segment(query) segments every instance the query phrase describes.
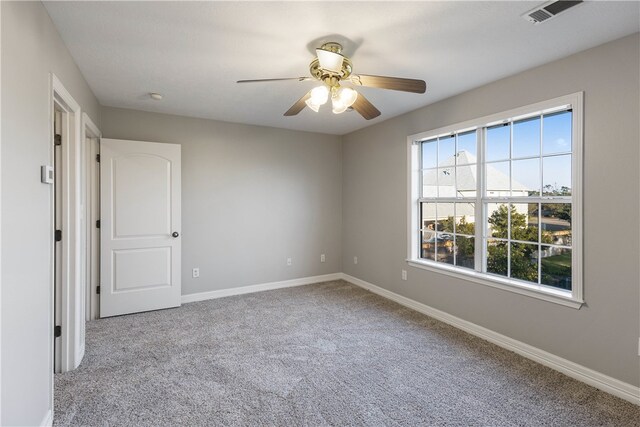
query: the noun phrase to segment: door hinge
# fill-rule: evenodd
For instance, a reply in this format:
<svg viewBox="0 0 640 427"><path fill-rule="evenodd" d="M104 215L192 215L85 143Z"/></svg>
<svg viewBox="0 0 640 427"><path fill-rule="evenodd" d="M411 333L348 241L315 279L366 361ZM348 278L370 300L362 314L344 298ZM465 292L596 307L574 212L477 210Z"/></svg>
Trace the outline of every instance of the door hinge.
<svg viewBox="0 0 640 427"><path fill-rule="evenodd" d="M57 242L62 240L62 230L55 230L55 241Z"/></svg>
<svg viewBox="0 0 640 427"><path fill-rule="evenodd" d="M100 228L101 224L100 220L96 220L96 228Z"/></svg>
<svg viewBox="0 0 640 427"><path fill-rule="evenodd" d="M101 286L97 286L96 291L97 294L100 294L101 290Z"/></svg>
<svg viewBox="0 0 640 427"><path fill-rule="evenodd" d="M97 154L96 157L96 161L99 162L100 162L100 154Z"/></svg>
<svg viewBox="0 0 640 427"><path fill-rule="evenodd" d="M54 327L54 338L56 338L61 337L62 331L61 327L62 326L58 325Z"/></svg>
<svg viewBox="0 0 640 427"><path fill-rule="evenodd" d="M54 144L55 146L59 146L63 143L62 142L61 134L55 134L54 137Z"/></svg>

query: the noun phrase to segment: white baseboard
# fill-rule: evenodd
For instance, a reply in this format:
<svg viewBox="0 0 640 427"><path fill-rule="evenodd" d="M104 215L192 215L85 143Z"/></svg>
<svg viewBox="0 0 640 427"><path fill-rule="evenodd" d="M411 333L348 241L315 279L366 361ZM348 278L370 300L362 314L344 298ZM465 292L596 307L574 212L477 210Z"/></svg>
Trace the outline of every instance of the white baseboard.
<svg viewBox="0 0 640 427"><path fill-rule="evenodd" d="M330 274L300 278L283 281L266 283L239 287L213 291L198 293L182 295L181 302L186 303L206 300L226 297L236 295L259 292L278 289L312 284L317 283L342 279L343 273L333 273Z"/></svg>
<svg viewBox="0 0 640 427"><path fill-rule="evenodd" d="M53 423L53 412L50 408L45 415L45 416L41 422L40 425L42 427L51 427Z"/></svg>
<svg viewBox="0 0 640 427"><path fill-rule="evenodd" d="M640 406L640 388L601 373L522 342L516 340L455 316L392 292L352 276L342 273L342 279L419 312L486 340L560 372L566 375L635 404Z"/></svg>

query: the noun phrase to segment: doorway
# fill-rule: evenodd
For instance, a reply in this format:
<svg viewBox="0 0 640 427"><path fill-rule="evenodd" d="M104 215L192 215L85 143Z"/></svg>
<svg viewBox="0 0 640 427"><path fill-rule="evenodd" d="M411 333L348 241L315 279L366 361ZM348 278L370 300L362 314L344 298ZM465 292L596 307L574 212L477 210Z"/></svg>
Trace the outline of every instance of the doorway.
<svg viewBox="0 0 640 427"><path fill-rule="evenodd" d="M84 140L83 151L82 189L84 210L82 258L86 312L86 321L117 315L179 306L181 301L180 261L181 257L180 220L180 177L180 145L124 140L100 139L100 133L87 117L83 117Z"/></svg>
<svg viewBox="0 0 640 427"><path fill-rule="evenodd" d="M84 142L86 136L100 136L93 124L86 125L88 117L83 120L80 107L55 75L51 74L51 96L50 113L52 146L50 159L54 167L54 182L51 198L51 226L52 230L51 269L51 353L50 360L51 372L66 372L76 368L80 363L84 355L85 343L85 289L86 281L83 276L85 270L86 232L85 197L84 190L86 186L82 159L86 150ZM86 127L95 129L85 133Z"/></svg>
<svg viewBox="0 0 640 427"><path fill-rule="evenodd" d="M74 156L78 139L76 130L79 126L79 108L73 99L54 89L52 115L52 162L54 167L53 216L53 320L53 371L57 373L67 371L76 367L82 356L83 351L77 347L84 346L83 329L79 329L74 317L75 311L82 309L75 299L75 281L77 277L75 270L77 264L73 258L75 251L78 234L76 228L77 216L74 210L74 204L78 202L77 194L74 190L78 178L74 173Z"/></svg>

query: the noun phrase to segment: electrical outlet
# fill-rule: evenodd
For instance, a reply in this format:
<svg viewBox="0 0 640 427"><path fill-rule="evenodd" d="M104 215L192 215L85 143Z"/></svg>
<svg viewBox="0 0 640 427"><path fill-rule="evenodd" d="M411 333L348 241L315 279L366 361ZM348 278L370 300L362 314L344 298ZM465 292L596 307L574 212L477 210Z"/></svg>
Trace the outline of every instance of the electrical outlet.
<svg viewBox="0 0 640 427"><path fill-rule="evenodd" d="M356 256L354 256L353 261L354 264L358 264L358 257Z"/></svg>
<svg viewBox="0 0 640 427"><path fill-rule="evenodd" d="M401 275L403 281L406 281L407 279L407 272L406 270L402 270Z"/></svg>
<svg viewBox="0 0 640 427"><path fill-rule="evenodd" d="M192 271L192 277L194 278L198 278L200 274L199 272L199 268L193 268Z"/></svg>
<svg viewBox="0 0 640 427"><path fill-rule="evenodd" d="M323 263L325 262L326 258L325 259L325 254L321 254L320 258L320 262Z"/></svg>
<svg viewBox="0 0 640 427"><path fill-rule="evenodd" d="M292 258L290 257L288 257L286 261L287 266L291 266L292 264Z"/></svg>

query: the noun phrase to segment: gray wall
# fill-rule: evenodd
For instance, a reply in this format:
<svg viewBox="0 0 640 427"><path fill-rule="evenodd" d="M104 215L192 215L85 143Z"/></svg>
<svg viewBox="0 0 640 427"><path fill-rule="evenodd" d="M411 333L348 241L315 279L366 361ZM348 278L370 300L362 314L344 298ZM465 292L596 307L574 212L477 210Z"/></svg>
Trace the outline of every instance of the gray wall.
<svg viewBox="0 0 640 427"><path fill-rule="evenodd" d="M635 34L476 89L346 136L343 141L343 269L346 273L570 360L636 386L640 384L640 360L638 356L638 339L640 335L639 244L639 98L639 35ZM587 305L578 310L411 267L406 264L407 189L406 136L578 91L585 92L584 128L584 295ZM401 269L408 269L409 281L401 281ZM359 264L353 265L353 256L358 256Z"/></svg>
<svg viewBox="0 0 640 427"><path fill-rule="evenodd" d="M2 122L1 139L1 231L1 362L0 366L1 380L1 425L39 425L51 407L51 368L49 364L50 334L49 326L53 308L50 269L52 258L52 186L40 183L40 165L52 164L52 145L50 131L50 72L54 72L84 111L98 124L98 103L72 59L41 2L0 2L1 14L1 84Z"/></svg>
<svg viewBox="0 0 640 427"><path fill-rule="evenodd" d="M103 108L101 112L102 132L105 138L128 139L182 144L182 278L183 294L188 294L331 273L341 272L342 168L341 137L325 135L112 108ZM200 277L194 280L190 274L193 267L200 267ZM286 259L291 255L294 265L286 267ZM326 263L320 263L320 253L326 254Z"/></svg>

